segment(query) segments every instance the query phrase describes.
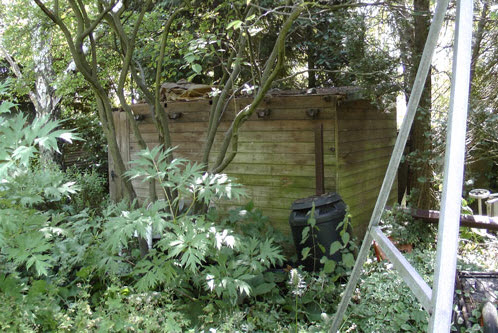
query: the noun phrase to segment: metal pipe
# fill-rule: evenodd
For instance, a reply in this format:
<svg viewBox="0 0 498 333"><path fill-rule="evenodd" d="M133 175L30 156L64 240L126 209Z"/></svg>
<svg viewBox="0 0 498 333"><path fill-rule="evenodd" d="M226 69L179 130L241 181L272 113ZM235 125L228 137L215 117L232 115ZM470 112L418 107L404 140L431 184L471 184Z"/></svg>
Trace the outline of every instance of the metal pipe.
<svg viewBox="0 0 498 333"><path fill-rule="evenodd" d="M355 264L342 298L337 310L329 332L333 333L337 332L361 273L362 267L368 255L372 240L371 231L372 227L377 226L389 196L403 153L422 93L431 64L432 58L443 23L449 0L439 0L436 9L426 42L407 107L407 111L397 138L395 145L384 179L372 216Z"/></svg>
<svg viewBox="0 0 498 333"><path fill-rule="evenodd" d="M470 74L472 34L473 22L473 0L459 0L457 5L454 52L453 57L453 73L451 89L444 171L443 190L438 232L438 240L432 302L433 312L429 323L428 332L450 332L453 303L456 262L456 256L458 247L459 221L460 217L465 153L465 144Z"/></svg>

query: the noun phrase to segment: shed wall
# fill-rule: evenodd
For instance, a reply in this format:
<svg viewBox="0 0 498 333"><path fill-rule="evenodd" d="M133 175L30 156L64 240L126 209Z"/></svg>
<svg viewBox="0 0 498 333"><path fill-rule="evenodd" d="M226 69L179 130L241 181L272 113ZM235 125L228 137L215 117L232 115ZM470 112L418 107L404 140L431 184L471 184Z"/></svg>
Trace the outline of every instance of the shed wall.
<svg viewBox="0 0 498 333"><path fill-rule="evenodd" d="M318 125L323 124L325 187L325 191L336 191L336 155L334 150L326 147L335 147L335 124L336 100L334 96L280 96L266 98L258 110L270 110L270 115L260 120L256 114L242 126L239 137L238 154L224 172L243 184L249 197L238 204L243 204L250 200L267 215L274 226L286 233L289 233L288 221L291 203L296 199L315 194L315 130ZM170 129L173 146L178 146L175 156L188 158L193 161L200 161L202 157L202 149L205 142L210 105L208 100L190 102L168 102L164 110L170 114L181 112L181 117L175 120L170 120ZM224 134L235 114L235 110L239 110L251 101L247 98L242 98L237 100L228 107L222 119L211 153L210 163L214 162L219 151ZM159 144L158 135L149 115L139 125L141 132L149 147ZM129 140L129 155L132 160L140 150L136 138L128 132ZM146 183L134 182L139 199L147 198L148 188ZM150 115L146 105L136 105L132 108L136 114ZM312 119L305 111L315 107L320 110L316 118ZM235 206L233 202L221 202L222 207Z"/></svg>
<svg viewBox="0 0 498 333"><path fill-rule="evenodd" d="M344 101L338 107L337 118L338 179L337 188L339 193L348 205L351 213L355 234L362 236L368 224L379 193L392 152L397 135L396 118L396 112L389 113L378 110L367 101ZM395 203L397 196L397 184L395 181L388 201Z"/></svg>
<svg viewBox="0 0 498 333"><path fill-rule="evenodd" d="M239 203L221 203L222 207L241 205L250 200L267 215L274 226L284 232L289 234L288 219L291 204L294 200L315 194L315 129L322 123L323 129L325 191L338 192L350 208L355 233L361 237L367 225L378 195L396 137L396 114L377 110L367 101L343 101L338 104L336 96L303 95L267 97L258 110L270 110L269 116L260 119L256 114L243 125L240 132L238 153L225 172L245 186L250 198ZM174 155L200 162L206 136L208 115L211 106L208 100L189 102L168 102L163 109L169 114L181 112L181 117L170 121L170 128L173 145L178 147ZM114 112L120 148L126 162L134 158L140 149L123 112ZM210 158L211 164L220 148L222 138L236 112L249 103L250 98L239 98L228 107L221 120ZM147 106L141 104L133 106L134 113L145 115L145 119L139 122L139 129L150 148L160 143ZM142 200L147 197L148 188L146 183L135 182L138 196ZM119 200L120 188L110 177L111 197ZM312 108L321 110L314 120L305 112ZM394 202L396 198L396 187L389 199ZM109 167L112 174L112 160Z"/></svg>

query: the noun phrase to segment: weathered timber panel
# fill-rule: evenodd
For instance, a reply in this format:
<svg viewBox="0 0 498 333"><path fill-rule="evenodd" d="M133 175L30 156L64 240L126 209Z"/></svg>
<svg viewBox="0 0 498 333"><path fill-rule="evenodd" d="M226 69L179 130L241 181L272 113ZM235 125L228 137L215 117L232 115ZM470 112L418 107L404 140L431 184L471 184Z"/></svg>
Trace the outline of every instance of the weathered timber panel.
<svg viewBox="0 0 498 333"><path fill-rule="evenodd" d="M313 95L285 96L266 96L254 114L242 127L239 134L238 154L225 171L237 181L245 186L248 196L239 202L220 202L220 208L237 207L251 200L269 216L272 223L276 228L289 233L288 220L291 203L296 199L315 194L315 129L319 123L323 125L323 146L325 191L337 191L349 206L356 234L361 237L368 222L378 194L396 137L396 113L376 110L367 100L346 101L336 96ZM173 102L163 103L163 112L180 117L170 121L170 131L176 157L183 157L193 161L199 161L202 155L201 151L206 138L207 122L211 106L210 99L190 102ZM221 119L209 159L210 164L215 161L225 134L237 112L250 103L251 98L237 98L228 105ZM149 148L159 144L159 138L147 105L134 105L134 113L144 116L139 123L140 130ZM128 158L133 159L140 149L136 139L128 134L128 141L119 140L120 146L128 150ZM134 181L138 196L143 199L148 195L148 184ZM312 119L309 114L309 109L319 109L318 114ZM120 127L118 133L125 133L124 129Z"/></svg>
<svg viewBox="0 0 498 333"><path fill-rule="evenodd" d="M231 202L219 203L224 207L236 206L251 200L269 216L274 226L289 233L288 220L291 204L294 200L315 194L315 129L318 124L323 124L325 187L326 191L335 191L337 158L335 150L335 122L336 100L335 96L267 96L256 112L241 128L239 135L238 153L232 163L224 171L245 186L248 196L239 203ZM180 117L169 121L172 144L178 148L174 151L175 157L183 157L193 161L200 161L206 137L208 119L211 105L209 100L191 102L169 102L163 105L163 110L169 115L182 113ZM210 163L215 161L220 150L225 133L237 111L249 104L250 98L238 98L228 106L222 118L211 150ZM159 145L159 138L147 105L137 105L133 107L134 113L143 116L139 123L139 128L149 148ZM129 139L129 149L130 159L134 158L140 149L136 139L132 135ZM139 198L144 199L148 193L148 183L134 182ZM320 109L313 120L306 112L310 109ZM263 118L259 118L257 112L269 109L269 114Z"/></svg>
<svg viewBox="0 0 498 333"><path fill-rule="evenodd" d="M396 137L396 112L382 112L366 101L342 102L337 111L337 156L338 164L337 187L339 192L348 206L352 219L354 232L361 240L369 222L371 214L375 205L392 152ZM397 191L394 184L390 197L395 198Z"/></svg>
<svg viewBox="0 0 498 333"><path fill-rule="evenodd" d="M113 121L115 125L116 136L118 147L125 166L128 164L130 156L129 140L130 136L130 132L129 123L126 117L126 114L122 112L113 112ZM123 199L123 195L121 183L118 179L115 169L114 162L109 149L108 155L109 173L109 188L110 196L111 200L118 201Z"/></svg>
<svg viewBox="0 0 498 333"><path fill-rule="evenodd" d="M356 226L355 231L356 235L364 235L369 221L370 221L371 217L379 192L380 191L370 192L370 197L356 207L351 208L356 211L356 219L360 221L367 221L366 223L360 224ZM397 196L395 192L391 191L388 202L394 202L397 200Z"/></svg>
<svg viewBox="0 0 498 333"><path fill-rule="evenodd" d="M310 131L296 130L289 130L280 132L262 131L248 131L243 129L240 133L239 138L239 142L283 142L287 141L296 142L303 142L314 143L314 132ZM200 141L204 141L206 137L206 133L203 131L190 131L188 132L175 132L175 140L182 142L189 142L193 140ZM142 135L147 142L154 142L158 143L158 137L156 133L146 133ZM324 131L324 141L332 143L334 136L333 130ZM225 132L218 132L216 138L217 140L221 139ZM132 135L130 142L135 143L137 142L136 138Z"/></svg>

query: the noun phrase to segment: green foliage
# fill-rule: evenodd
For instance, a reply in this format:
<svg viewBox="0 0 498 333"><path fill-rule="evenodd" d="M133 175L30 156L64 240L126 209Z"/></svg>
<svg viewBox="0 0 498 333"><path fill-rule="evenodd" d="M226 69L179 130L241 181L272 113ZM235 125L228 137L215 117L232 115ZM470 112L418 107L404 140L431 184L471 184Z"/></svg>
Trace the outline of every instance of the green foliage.
<svg viewBox="0 0 498 333"><path fill-rule="evenodd" d="M82 171L75 167L71 167L66 170L65 177L69 182L74 182L80 190L73 194L72 193L69 203L73 210L73 212L79 212L87 208L91 210L98 210L109 200L107 190L107 179L100 174L96 169L91 169L88 171Z"/></svg>
<svg viewBox="0 0 498 333"><path fill-rule="evenodd" d="M358 285L359 289L354 295L352 304L347 315L347 319L343 326L345 328L355 329L361 332L422 332L427 330L428 315L401 278L392 268L392 264L385 261L381 263L369 262L365 267L365 272ZM426 281L431 284L429 277L432 273L434 261L434 252L416 250L407 255L407 259L414 265Z"/></svg>
<svg viewBox="0 0 498 333"><path fill-rule="evenodd" d="M66 129L77 128L79 135L85 139L79 141L74 144L62 144L61 149L64 155L76 154L77 158L72 166L64 163L64 168L76 166L81 171L85 171L91 168L93 174L96 170L102 177L106 177L108 170L108 158L107 143L95 110L91 108L85 108L85 103L78 105L65 105L66 112L60 115L63 120L62 126ZM73 170L72 174L76 175L76 170ZM91 101L85 101L90 105Z"/></svg>
<svg viewBox="0 0 498 333"><path fill-rule="evenodd" d="M46 118L37 118L27 127L26 119L22 114L10 115L8 107L12 105L4 101L0 121L0 244L2 249L0 253L0 259L5 265L3 273L11 273L18 269L25 271L34 270L37 276L47 276L54 263L54 259L46 253L51 248L50 241L60 230L56 227L60 219L58 215L39 210L38 208L63 199L74 193L76 189L73 182L64 182L63 174L31 167L31 162L38 152L38 147L57 150L57 139L71 140L76 137L71 133L56 129L59 123L50 121Z"/></svg>
<svg viewBox="0 0 498 333"><path fill-rule="evenodd" d="M415 247L420 246L420 248L434 248L435 243L434 242L437 225L422 222L415 219L409 214L403 212L402 208L396 204L391 210L385 210L381 218L381 222L385 233L400 244L413 244Z"/></svg>
<svg viewBox="0 0 498 333"><path fill-rule="evenodd" d="M202 171L202 165L188 163L185 159L177 158L170 160L170 155L174 148L165 148L161 145L155 147L151 150L147 149L138 153L138 158L131 162L132 168L125 174L132 179L140 177L144 181L155 180L159 182L160 190L166 201L170 213L174 220L182 213L178 208L182 200L188 199L191 203L184 214L188 214L197 202L208 206L213 199L238 199L243 193L238 184L232 183L226 175L222 174L211 174Z"/></svg>
<svg viewBox="0 0 498 333"><path fill-rule="evenodd" d="M333 283L341 278L346 277L353 267L355 263L355 254L358 249L356 244L351 234L352 229L350 223L351 216L347 211L345 217L336 227L339 239L329 244L323 244L317 243L317 235L320 231L316 223L314 202L307 223L308 225L302 230L301 244L304 244L311 238L313 246L303 248L299 259L304 260L311 256L313 257L313 271L316 271L317 260L321 265L321 274L331 275ZM319 251L324 255L319 257ZM333 259L333 257L341 259L339 260Z"/></svg>

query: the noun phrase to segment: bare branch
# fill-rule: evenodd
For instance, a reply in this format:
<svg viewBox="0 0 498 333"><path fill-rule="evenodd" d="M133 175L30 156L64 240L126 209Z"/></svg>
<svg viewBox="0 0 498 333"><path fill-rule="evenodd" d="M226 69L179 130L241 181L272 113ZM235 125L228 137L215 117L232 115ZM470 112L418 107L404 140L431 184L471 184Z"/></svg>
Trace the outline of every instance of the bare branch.
<svg viewBox="0 0 498 333"><path fill-rule="evenodd" d="M303 74L310 72L331 73L348 74L353 75L366 76L382 74L386 73L382 71L366 72L351 72L339 70L331 70L321 69L311 68L313 69L309 69L296 72L290 75L274 81L275 82L282 82L297 76Z"/></svg>
<svg viewBox="0 0 498 333"><path fill-rule="evenodd" d="M71 7L76 17L77 25L77 35L81 35L83 32L85 28L84 24L85 22L84 18L79 6L78 5L74 0L68 0L69 4ZM84 5L83 8L84 10Z"/></svg>
<svg viewBox="0 0 498 333"><path fill-rule="evenodd" d="M102 11L85 30L82 34L81 37L82 40L88 36L89 34L93 32L93 31L106 15L113 9L116 4L116 0L112 0L109 6Z"/></svg>
<svg viewBox="0 0 498 333"><path fill-rule="evenodd" d="M238 44L238 48L233 69L226 82L221 92L216 99L216 103L213 103L209 117L207 136L207 138L204 145L202 163L205 165L206 169L208 165L210 152L213 144L219 122L220 116L224 108L224 103L238 76L241 70L242 56L244 52L247 41L247 36L241 32L239 36ZM245 17L251 16L255 9L252 6ZM226 66L229 68L232 66Z"/></svg>
<svg viewBox="0 0 498 333"><path fill-rule="evenodd" d="M225 135L221 151L218 155L216 163L212 171L214 173L222 172L231 162L237 154L238 146L238 132L241 125L252 115L259 104L260 104L283 65L285 57L285 40L290 29L293 23L300 15L304 8L302 5L297 5L294 9L284 23L279 34L273 51L277 56L277 63L262 85L259 89L251 104L240 111L236 116L230 128ZM228 156L225 156L229 145L231 145L231 151ZM265 76L263 73L263 80Z"/></svg>
<svg viewBox="0 0 498 333"><path fill-rule="evenodd" d="M165 25L161 41L159 58L158 58L156 67L155 90L154 108L160 124L160 134L164 142L165 147L171 147L171 140L169 130L169 123L168 119L164 113L161 108L160 101L160 94L161 78L166 45L169 34L169 31L174 19L178 16L181 12L186 10L186 8L179 8L171 15Z"/></svg>
<svg viewBox="0 0 498 333"><path fill-rule="evenodd" d="M0 45L0 54L6 59L15 75L20 79L24 78L23 77L22 71L18 65L8 52ZM28 95L31 101L34 105L36 110L42 110L41 105L36 97L36 95L34 92L30 90Z"/></svg>

